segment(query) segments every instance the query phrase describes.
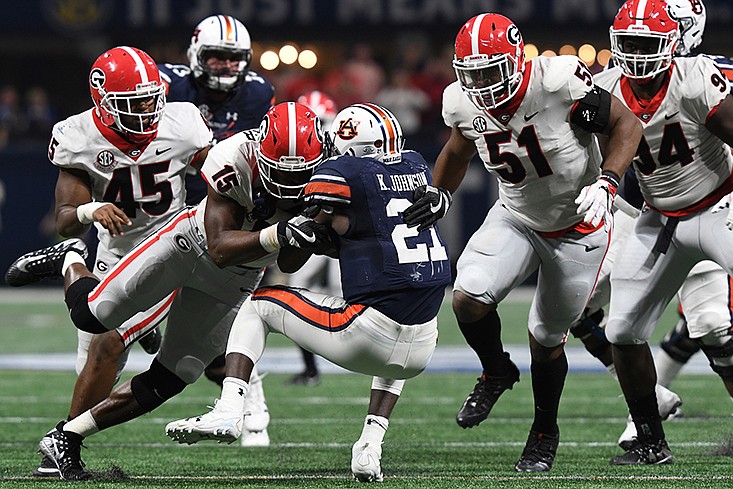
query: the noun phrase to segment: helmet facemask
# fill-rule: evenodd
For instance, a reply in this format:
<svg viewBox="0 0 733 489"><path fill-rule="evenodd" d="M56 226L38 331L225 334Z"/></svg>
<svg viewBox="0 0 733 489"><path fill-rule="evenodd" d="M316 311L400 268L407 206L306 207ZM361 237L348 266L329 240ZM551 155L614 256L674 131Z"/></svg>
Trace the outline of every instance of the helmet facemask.
<svg viewBox="0 0 733 489"><path fill-rule="evenodd" d="M610 33L611 49L614 57L624 74L629 78L637 80L651 79L668 69L672 62L672 58L676 48L679 37L679 31L675 30L665 33L651 32L645 25L640 29L615 30L612 26Z"/></svg>
<svg viewBox="0 0 733 489"><path fill-rule="evenodd" d="M256 153L258 167L264 187L270 194L280 199L298 199L302 196L306 186L315 169L323 158L321 157L307 162L303 156L283 156L276 160L267 157L257 148Z"/></svg>
<svg viewBox="0 0 733 489"><path fill-rule="evenodd" d="M197 55L197 67L194 71L198 81L212 90L225 92L233 90L243 83L251 60L251 49L226 48L219 46L200 46Z"/></svg>
<svg viewBox="0 0 733 489"><path fill-rule="evenodd" d="M514 96L520 87L523 75L518 60L505 53L495 53L489 57L485 54L469 55L462 59L454 58L453 65L459 82L462 88L474 105L479 109L488 110L496 108Z"/></svg>
<svg viewBox="0 0 733 489"><path fill-rule="evenodd" d="M135 140L142 139L138 136L144 136L144 139L156 133L158 125L164 110L166 101L165 94L165 86L152 82L145 85L139 85L135 91L123 92L105 92L100 89L102 96L98 106L102 121Z"/></svg>

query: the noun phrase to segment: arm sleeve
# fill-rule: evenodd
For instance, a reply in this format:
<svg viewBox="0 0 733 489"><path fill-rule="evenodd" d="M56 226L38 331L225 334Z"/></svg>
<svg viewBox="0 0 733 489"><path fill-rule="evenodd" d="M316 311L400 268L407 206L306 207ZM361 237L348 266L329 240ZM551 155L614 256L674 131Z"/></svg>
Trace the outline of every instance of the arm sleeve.
<svg viewBox="0 0 733 489"><path fill-rule="evenodd" d="M593 133L602 132L606 127L610 119L611 97L610 93L603 89L597 86L593 86L593 88L581 99L576 102L573 106L570 113L570 121L575 124L588 131Z"/></svg>
<svg viewBox="0 0 733 489"><path fill-rule="evenodd" d="M317 169L307 185L305 191L305 200L307 204L312 205L342 207L350 206L352 197L351 193L351 189L347 180L343 175L333 168L326 167Z"/></svg>

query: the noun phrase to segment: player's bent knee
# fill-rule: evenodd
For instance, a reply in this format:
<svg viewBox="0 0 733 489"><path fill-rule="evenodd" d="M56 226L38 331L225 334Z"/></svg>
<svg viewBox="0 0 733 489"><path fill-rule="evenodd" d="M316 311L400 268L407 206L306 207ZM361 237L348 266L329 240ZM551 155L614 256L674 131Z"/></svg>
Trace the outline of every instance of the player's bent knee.
<svg viewBox="0 0 733 489"><path fill-rule="evenodd" d="M717 335L713 333L709 334L697 340L708 359L711 367L719 376L725 380L733 380L733 337L728 334L724 336Z"/></svg>
<svg viewBox="0 0 733 489"><path fill-rule="evenodd" d="M187 384L172 372L166 368L154 358L148 370L132 378L131 383L131 390L133 395L138 403L146 412L150 412L165 402L179 393L185 388Z"/></svg>
<svg viewBox="0 0 733 489"><path fill-rule="evenodd" d="M659 346L663 350L674 360L681 363L686 363L700 348L699 342L690 338L685 318L681 318L673 330L666 334Z"/></svg>
<svg viewBox="0 0 733 489"><path fill-rule="evenodd" d="M453 295L452 305L454 313L459 321L471 323L479 320L496 309L496 305L483 303L461 291L456 290Z"/></svg>
<svg viewBox="0 0 733 489"><path fill-rule="evenodd" d="M65 294L65 301L70 312L70 316L75 326L80 330L94 334L99 334L107 332L108 328L101 324L97 318L92 313L88 305L88 295L99 282L97 279L89 277L83 277L70 285Z"/></svg>

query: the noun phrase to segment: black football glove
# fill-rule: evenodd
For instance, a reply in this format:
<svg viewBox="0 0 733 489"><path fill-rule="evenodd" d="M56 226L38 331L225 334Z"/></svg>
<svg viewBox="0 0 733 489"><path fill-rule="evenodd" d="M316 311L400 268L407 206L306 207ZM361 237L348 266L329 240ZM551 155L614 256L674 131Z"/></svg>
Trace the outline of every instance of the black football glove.
<svg viewBox="0 0 733 489"><path fill-rule="evenodd" d="M452 202L452 198L451 194L448 190L438 187L434 187L430 185L424 185L415 189L413 196L414 203L409 207L403 211L403 221L410 227L418 226L418 231L422 231L430 227L441 218L445 216Z"/></svg>
<svg viewBox="0 0 733 489"><path fill-rule="evenodd" d="M324 244L330 241L330 236L326 226L302 215L298 215L285 222L279 222L277 225L277 238L281 247L288 246L310 250L315 250L324 246Z"/></svg>

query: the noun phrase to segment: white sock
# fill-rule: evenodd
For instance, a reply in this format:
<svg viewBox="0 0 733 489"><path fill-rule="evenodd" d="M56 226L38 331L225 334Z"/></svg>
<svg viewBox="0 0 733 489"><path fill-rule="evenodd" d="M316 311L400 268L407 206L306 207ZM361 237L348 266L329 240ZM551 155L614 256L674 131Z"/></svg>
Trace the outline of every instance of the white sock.
<svg viewBox="0 0 733 489"><path fill-rule="evenodd" d="M217 408L239 412L244 412L244 407L245 401L249 388L249 383L241 379L233 377L226 377L223 382L221 397L217 404Z"/></svg>
<svg viewBox="0 0 733 489"><path fill-rule="evenodd" d="M666 351L660 349L655 356L655 365L659 384L666 387L670 385L673 380L677 377L684 364L676 360L669 356Z"/></svg>
<svg viewBox="0 0 733 489"><path fill-rule="evenodd" d="M385 435L389 425L388 419L384 417L370 414L366 416L362 433L359 440L377 446L381 446Z"/></svg>
<svg viewBox="0 0 733 489"><path fill-rule="evenodd" d="M75 263L79 263L85 265L87 265L82 256L73 250L66 253L64 259L61 271L63 277L66 272L71 265Z"/></svg>
<svg viewBox="0 0 733 489"><path fill-rule="evenodd" d="M63 431L67 431L79 434L83 437L86 437L94 434L100 431L89 409L79 416L64 424Z"/></svg>

